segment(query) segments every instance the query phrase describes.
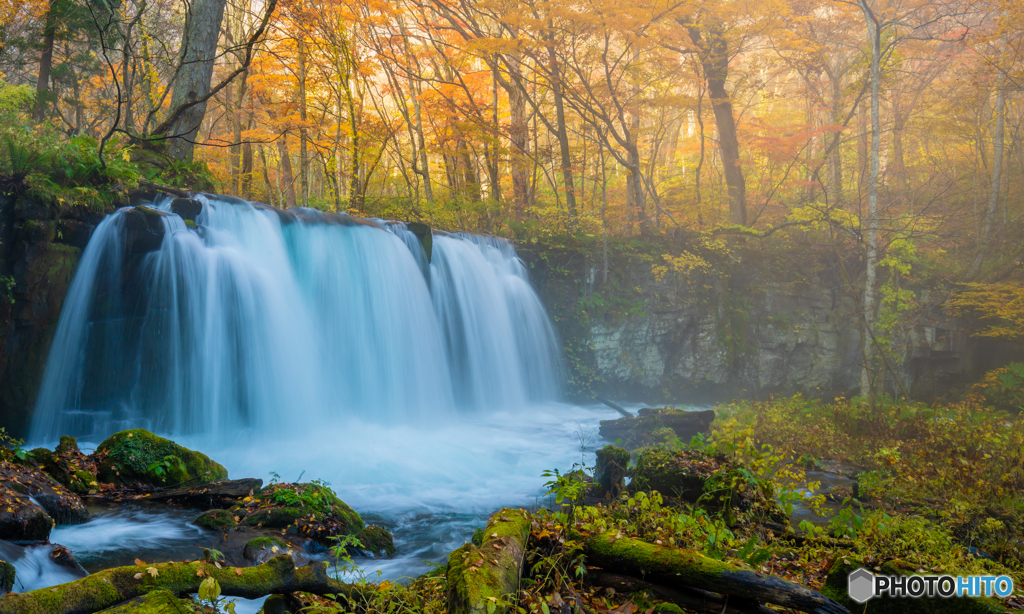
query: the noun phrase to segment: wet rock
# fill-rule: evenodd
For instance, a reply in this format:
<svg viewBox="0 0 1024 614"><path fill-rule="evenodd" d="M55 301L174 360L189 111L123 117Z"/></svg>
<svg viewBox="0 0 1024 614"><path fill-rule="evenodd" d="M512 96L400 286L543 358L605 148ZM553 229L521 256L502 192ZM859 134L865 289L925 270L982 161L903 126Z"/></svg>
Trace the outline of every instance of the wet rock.
<svg viewBox="0 0 1024 614"><path fill-rule="evenodd" d="M621 446L629 450L664 442L666 435L673 435L686 445L697 434L706 435L710 433L710 426L716 415L713 410L695 412L671 409L644 408L640 410L637 417L601 421L600 435L607 440L613 442L621 442Z"/></svg>
<svg viewBox="0 0 1024 614"><path fill-rule="evenodd" d="M27 494L20 493L10 488L6 485L0 486L0 531L0 539L21 543L47 541L54 524L52 518L45 513L42 508L31 501Z"/></svg>
<svg viewBox="0 0 1024 614"><path fill-rule="evenodd" d="M56 233L56 224L50 221L38 220L25 220L21 225L18 231L17 240L22 242L29 243L49 242L54 240Z"/></svg>
<svg viewBox="0 0 1024 614"><path fill-rule="evenodd" d="M242 553L243 559L255 565L260 565L280 554L290 555L295 561L296 566L302 566L311 561L303 548L290 543L276 536L261 536L248 541L244 547Z"/></svg>
<svg viewBox="0 0 1024 614"><path fill-rule="evenodd" d="M180 217L184 220L194 222L202 210L202 203L196 199L179 197L174 199L170 204L170 208L172 212Z"/></svg>
<svg viewBox="0 0 1024 614"><path fill-rule="evenodd" d="M608 445L596 451L595 480L603 492L615 495L623 489L625 485L624 480L627 474L627 470L631 454L626 450L612 445Z"/></svg>
<svg viewBox="0 0 1024 614"><path fill-rule="evenodd" d="M168 213L144 206L138 206L124 214L124 227L126 234L126 258L132 258L159 249L163 239L164 231L162 220Z"/></svg>
<svg viewBox="0 0 1024 614"><path fill-rule="evenodd" d="M6 491L25 496L30 506L37 506L44 511L51 525L55 522L59 524L79 524L88 520L88 513L80 498L49 476L33 467L5 462L0 465L0 482ZM36 513L30 509L23 512L34 518ZM31 522L42 522L40 519ZM35 539L27 537L23 540ZM49 530L45 531L48 537Z"/></svg>
<svg viewBox="0 0 1024 614"><path fill-rule="evenodd" d="M84 495L97 486L96 476L85 467L91 466L86 457L78 449L76 440L72 437L64 436L61 440L61 444L52 452L44 448L38 448L31 451L31 460L37 464L42 471L66 489L77 495Z"/></svg>
<svg viewBox="0 0 1024 614"><path fill-rule="evenodd" d="M406 226L409 231L415 235L420 242L429 263L431 261L432 253L432 231L429 225L421 222L407 222Z"/></svg>
<svg viewBox="0 0 1024 614"><path fill-rule="evenodd" d="M219 531L226 531L234 528L239 525L230 511L221 509L213 509L202 513L195 519L194 524L205 529Z"/></svg>
<svg viewBox="0 0 1024 614"><path fill-rule="evenodd" d="M360 516L350 507L339 499L331 489L322 483L277 483L266 486L251 498L247 498L230 510L233 514L241 518L240 524L249 527L284 529L290 534L311 539L323 545L333 545L332 536L357 534L365 525Z"/></svg>
<svg viewBox="0 0 1024 614"><path fill-rule="evenodd" d="M119 483L130 482L153 485L192 483L197 484L212 482L229 477L227 470L204 454L183 447L170 440L155 435L143 429L132 429L114 434L98 446L92 458L98 462L98 478L100 482ZM150 469L154 464L167 461L164 476L158 475L155 470ZM180 465L175 459L180 459Z"/></svg>
<svg viewBox="0 0 1024 614"><path fill-rule="evenodd" d="M362 544L364 553L368 553L375 558L390 558L396 551L394 544L392 534L382 527L370 525L364 528L356 535L356 539Z"/></svg>

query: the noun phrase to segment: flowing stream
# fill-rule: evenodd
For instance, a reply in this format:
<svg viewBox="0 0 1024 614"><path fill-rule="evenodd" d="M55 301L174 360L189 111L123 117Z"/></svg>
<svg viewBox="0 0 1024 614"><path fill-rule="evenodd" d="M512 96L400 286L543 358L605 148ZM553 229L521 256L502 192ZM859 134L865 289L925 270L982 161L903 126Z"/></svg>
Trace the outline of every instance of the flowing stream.
<svg viewBox="0 0 1024 614"><path fill-rule="evenodd" d="M206 195L194 228L170 211L170 201L155 203L145 219L158 223L163 239L150 252L136 249L140 216L126 207L107 217L97 228L80 261L55 334L30 434L32 443L52 446L62 434L77 436L84 450L120 429L143 427L206 453L229 469L231 476L292 481L322 479L367 519L392 530L399 550L394 560L363 560L363 573L391 579L416 575L439 563L500 505L538 506L543 491L541 471L592 459L598 420L619 417L606 407L580 407L559 402L564 373L553 328L511 243L498 238L434 232L430 258L418 239L402 222L368 221L306 209L282 211L237 199ZM89 523L55 530L51 541L67 546L89 571L142 558L148 562L195 557L209 537L190 524L197 512L135 508L95 509Z"/></svg>

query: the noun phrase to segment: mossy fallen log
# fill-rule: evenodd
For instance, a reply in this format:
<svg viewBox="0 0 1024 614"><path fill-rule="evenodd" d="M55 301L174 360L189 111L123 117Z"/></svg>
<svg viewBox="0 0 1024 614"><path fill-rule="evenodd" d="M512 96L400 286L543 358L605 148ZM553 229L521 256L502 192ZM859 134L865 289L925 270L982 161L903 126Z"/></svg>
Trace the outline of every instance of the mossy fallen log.
<svg viewBox="0 0 1024 614"><path fill-rule="evenodd" d="M157 590L142 596L138 597L104 610L98 614L204 614L205 610L200 605L189 599L180 598L166 590Z"/></svg>
<svg viewBox="0 0 1024 614"><path fill-rule="evenodd" d="M168 590L174 593L197 593L201 582L209 577L215 578L220 585L222 596L252 599L272 594L279 594L301 591L317 594L349 594L355 590L364 590L328 577L326 563L316 563L297 568L290 556L280 555L259 566L247 568L218 568L212 563L205 561L186 563L164 563L145 566L130 566L108 569L69 583L19 594L10 594L0 599L0 614L92 614L158 590Z"/></svg>
<svg viewBox="0 0 1024 614"><path fill-rule="evenodd" d="M634 577L616 574L601 570L587 570L587 581L594 586L611 588L620 593L632 593L645 592L658 599L676 604L689 610L703 614L773 614L775 611L754 602L744 602L738 599L730 600L719 595L696 589L675 589L647 582Z"/></svg>
<svg viewBox="0 0 1024 614"><path fill-rule="evenodd" d="M508 601L518 590L527 540L530 532L530 516L526 511L505 508L490 516L480 548L468 543L452 552L449 557L447 574L448 590L448 614L488 614L488 603L495 603L490 614L503 614L509 610Z"/></svg>
<svg viewBox="0 0 1024 614"><path fill-rule="evenodd" d="M760 574L748 569L706 557L695 551L657 546L635 539L608 533L602 533L583 538L583 543L588 565L594 565L607 571L625 574L674 589L695 588L734 598L772 604L818 614L850 614L844 606L810 589L774 576Z"/></svg>

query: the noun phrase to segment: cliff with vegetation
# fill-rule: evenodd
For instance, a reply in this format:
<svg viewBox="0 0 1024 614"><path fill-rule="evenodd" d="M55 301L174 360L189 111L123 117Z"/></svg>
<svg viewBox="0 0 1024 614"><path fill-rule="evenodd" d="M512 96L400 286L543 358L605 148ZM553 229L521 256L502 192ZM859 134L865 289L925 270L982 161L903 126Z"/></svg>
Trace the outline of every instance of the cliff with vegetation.
<svg viewBox="0 0 1024 614"><path fill-rule="evenodd" d="M609 246L606 280L601 244L554 245L535 242L519 246L564 343L569 373L569 393L576 397L634 400L647 402L700 403L798 393L826 397L857 394L862 361L857 287L844 281L843 267L856 268L860 263L840 260L834 252L758 241L710 245L698 235L651 241L613 241ZM890 393L926 400L958 395L986 372L1024 355L1021 344L974 336L978 323L951 315L939 291L932 290L936 303L919 305L919 312L899 323L890 364L882 366Z"/></svg>

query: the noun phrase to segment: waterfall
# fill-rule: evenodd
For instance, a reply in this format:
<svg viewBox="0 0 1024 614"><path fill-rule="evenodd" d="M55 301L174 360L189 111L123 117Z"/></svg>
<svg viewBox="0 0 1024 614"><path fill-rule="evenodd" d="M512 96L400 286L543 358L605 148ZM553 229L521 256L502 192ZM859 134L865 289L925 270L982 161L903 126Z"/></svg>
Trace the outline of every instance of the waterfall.
<svg viewBox="0 0 1024 614"><path fill-rule="evenodd" d="M243 432L296 434L322 423L338 424L348 419L386 424L453 419L494 409L509 410L558 398L563 377L554 330L511 243L498 238L434 232L431 258L404 223L362 219L299 208L283 211L234 198L201 195L202 211L191 225L170 211L170 201L158 202L143 216L129 208L119 210L101 222L84 252L64 305L49 356L30 434L32 441L52 441L64 433L95 441L124 428L140 427L171 435L222 437ZM140 237L153 235L158 243L139 249Z"/></svg>

